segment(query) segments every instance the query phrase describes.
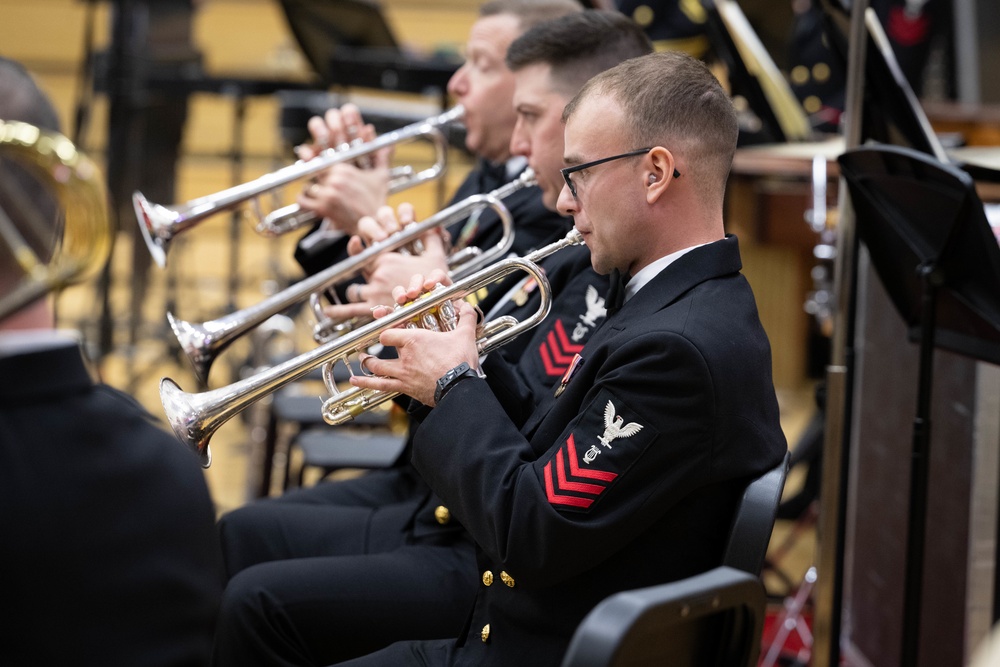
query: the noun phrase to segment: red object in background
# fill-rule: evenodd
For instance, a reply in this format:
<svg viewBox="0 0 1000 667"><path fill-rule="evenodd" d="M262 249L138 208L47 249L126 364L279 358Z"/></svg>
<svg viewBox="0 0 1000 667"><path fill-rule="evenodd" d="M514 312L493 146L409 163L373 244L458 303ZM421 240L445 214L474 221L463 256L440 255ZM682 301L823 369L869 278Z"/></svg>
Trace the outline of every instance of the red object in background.
<svg viewBox="0 0 1000 667"><path fill-rule="evenodd" d="M927 40L930 28L930 22L928 16L922 12L914 16L908 16L904 7L892 7L890 11L887 32L891 40L904 47L911 47L919 44Z"/></svg>
<svg viewBox="0 0 1000 667"><path fill-rule="evenodd" d="M811 651L811 644L807 644L800 633L793 630L786 635L778 653L775 665L807 665ZM769 653L774 657L773 645L780 629L779 624L787 619L791 621L786 608L780 605L770 605L766 611L762 637L760 665L765 665L765 659ZM804 623L808 632L807 636L811 637L812 621L812 611L805 611L795 619L797 623Z"/></svg>

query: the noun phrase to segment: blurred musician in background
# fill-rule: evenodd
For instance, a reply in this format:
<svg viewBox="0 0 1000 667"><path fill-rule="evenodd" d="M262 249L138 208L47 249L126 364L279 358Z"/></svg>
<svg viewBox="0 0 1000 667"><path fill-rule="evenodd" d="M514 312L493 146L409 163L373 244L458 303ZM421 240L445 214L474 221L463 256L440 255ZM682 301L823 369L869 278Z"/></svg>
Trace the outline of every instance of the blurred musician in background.
<svg viewBox="0 0 1000 667"><path fill-rule="evenodd" d="M253 664L251 655L267 655L272 664L324 664L406 636L457 634L475 590L476 578L471 543L463 528L408 465L389 470L375 471L355 480L325 483L272 500L264 500L224 516L219 525L230 575L220 626L218 664ZM652 48L640 29L624 16L613 12L582 12L540 23L512 42L506 59L517 80L514 98L518 118L511 141L511 152L525 157L538 176L545 205L553 209L561 186L562 108L589 77L627 58L649 53ZM551 315L534 332L493 353L531 393L547 396L566 370L559 359L581 346L603 320L607 279L592 272L586 247L564 249L542 263L557 296ZM495 290L503 294L488 317L536 310L537 296L533 285L518 279ZM311 642L309 662L299 659L304 650L292 634ZM517 343L525 354L505 355ZM317 641L330 646L322 653Z"/></svg>
<svg viewBox="0 0 1000 667"><path fill-rule="evenodd" d="M747 480L776 465L786 451L771 376L770 349L748 284L741 274L737 240L723 233L723 199L738 132L733 104L706 66L684 54L664 52L630 60L592 79L565 109L565 185L557 202L585 237L596 272L629 275L621 304L607 302L607 320L586 344L559 386L525 413L523 393L490 355L481 366L475 342L476 314L468 304L459 303L460 321L455 331L388 329L381 342L397 348L400 358L367 360L372 376L351 378L355 386L402 392L422 403L428 411L413 440L413 464L475 540L481 585L463 635L456 640L401 642L347 665L510 665L528 659L532 665L557 665L578 623L598 602L614 592L685 578L720 564L734 509ZM415 297L400 287L398 301Z"/></svg>
<svg viewBox="0 0 1000 667"><path fill-rule="evenodd" d="M0 574L5 625L0 642L0 665L208 665L211 652L212 632L222 586L222 569L214 528L214 510L198 460L169 434L154 425L152 417L131 398L107 386L93 383L84 362L77 334L54 330L53 308L46 297L0 319ZM39 258L50 257L59 228L55 201L38 180L0 152L0 212L27 240L39 236L24 233L27 226L45 224L48 238L34 245ZM0 58L0 120L25 122L50 131L58 130L57 112L21 65ZM0 295L9 294L25 277L4 242L0 243Z"/></svg>

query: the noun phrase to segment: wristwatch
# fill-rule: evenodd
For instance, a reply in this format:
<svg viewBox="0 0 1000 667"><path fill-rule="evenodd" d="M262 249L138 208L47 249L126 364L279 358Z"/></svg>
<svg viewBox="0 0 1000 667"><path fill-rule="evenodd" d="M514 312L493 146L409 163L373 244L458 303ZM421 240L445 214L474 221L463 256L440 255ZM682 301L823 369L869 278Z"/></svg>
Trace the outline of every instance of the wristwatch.
<svg viewBox="0 0 1000 667"><path fill-rule="evenodd" d="M434 396L435 404L439 403L443 398L447 392L463 379L468 378L485 378L485 374L478 369L473 369L466 361L448 371L437 380Z"/></svg>

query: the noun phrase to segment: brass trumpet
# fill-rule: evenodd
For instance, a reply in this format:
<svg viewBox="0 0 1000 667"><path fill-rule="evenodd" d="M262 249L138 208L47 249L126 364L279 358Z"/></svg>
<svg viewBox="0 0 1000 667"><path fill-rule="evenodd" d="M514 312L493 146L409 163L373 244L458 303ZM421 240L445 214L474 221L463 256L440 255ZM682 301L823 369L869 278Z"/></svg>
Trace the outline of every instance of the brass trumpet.
<svg viewBox="0 0 1000 667"><path fill-rule="evenodd" d="M437 162L428 169L415 173L411 169L403 175L398 174L389 185L395 192L436 177L444 172L447 152L447 143L439 128L464 117L464 108L460 104L444 113L380 136L372 141L329 148L310 160L301 160L251 181L219 192L170 207L149 202L140 192L133 193L133 204L141 232L154 261L161 267L165 266L169 245L174 236L219 212L233 209L268 192L316 174L336 164L354 161L391 146L420 138L430 139L436 146ZM272 235L304 223L304 213L296 207L286 207L260 221L257 227L263 233Z"/></svg>
<svg viewBox="0 0 1000 667"><path fill-rule="evenodd" d="M172 379L164 378L160 385L160 394L167 420L177 437L198 453L205 468L211 464L210 439L220 426L258 400L310 372L313 368L341 361L346 364L350 355L363 351L378 342L381 332L389 328L412 322L421 323L427 315L451 306L451 301L464 298L518 270L526 272L537 281L540 303L538 309L522 322L508 315L481 325L477 343L480 353L485 354L501 346L521 333L539 324L550 313L552 297L547 278L537 262L560 249L584 242L579 233L573 230L563 239L521 258L509 258L496 263L447 287L438 287L427 296L403 307L397 307L394 312L355 331L251 377L220 388L199 393L185 393ZM352 387L328 400L323 409L324 419L340 423L395 396L393 392L372 392ZM437 321L449 327L445 317Z"/></svg>
<svg viewBox="0 0 1000 667"><path fill-rule="evenodd" d="M524 172L520 178L489 194L474 195L445 209L421 222L410 225L360 253L306 278L254 305L207 322L196 324L180 320L168 313L168 320L183 350L190 360L200 383L205 386L214 358L236 339L274 315L340 282L354 277L382 252L396 250L411 243L429 230L445 227L485 208L493 208L500 217L503 228L502 238L492 248L476 253L453 272L453 278L459 278L499 259L508 252L513 241L513 219L501 199L536 182L530 169Z"/></svg>
<svg viewBox="0 0 1000 667"><path fill-rule="evenodd" d="M50 292L88 278L104 265L112 247L113 234L106 208L106 195L99 171L91 160L77 150L70 140L58 133L42 130L28 123L0 120L0 157L10 157L51 188L65 216L61 235L51 259L44 261L34 251L4 211L0 208L0 237L26 275L26 279L0 299L0 320ZM8 192L16 201L17 192Z"/></svg>

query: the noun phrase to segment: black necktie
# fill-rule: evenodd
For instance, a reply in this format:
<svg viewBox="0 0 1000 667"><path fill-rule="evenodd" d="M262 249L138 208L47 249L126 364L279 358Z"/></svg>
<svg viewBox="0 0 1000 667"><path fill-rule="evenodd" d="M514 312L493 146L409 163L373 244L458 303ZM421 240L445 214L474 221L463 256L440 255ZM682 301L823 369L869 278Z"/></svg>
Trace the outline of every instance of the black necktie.
<svg viewBox="0 0 1000 667"><path fill-rule="evenodd" d="M625 299L625 287L628 281L628 276L622 276L618 269L613 269L610 275L610 282L607 294L605 300L605 307L609 318L617 312L623 306Z"/></svg>

